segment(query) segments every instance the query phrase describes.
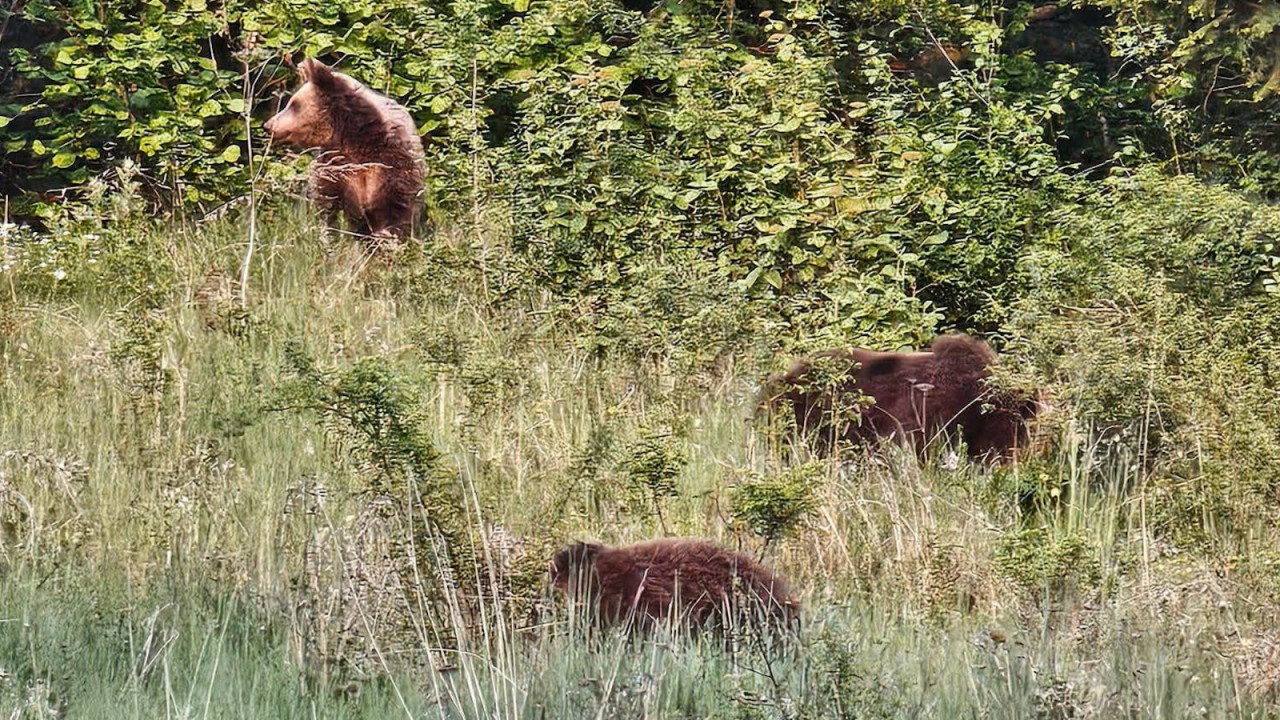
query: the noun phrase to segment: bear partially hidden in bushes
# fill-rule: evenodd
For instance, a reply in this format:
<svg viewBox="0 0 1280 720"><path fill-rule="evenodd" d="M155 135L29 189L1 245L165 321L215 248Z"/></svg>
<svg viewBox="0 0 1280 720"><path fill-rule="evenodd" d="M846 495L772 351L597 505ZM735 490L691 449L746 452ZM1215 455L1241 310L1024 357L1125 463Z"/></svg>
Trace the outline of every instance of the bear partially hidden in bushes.
<svg viewBox="0 0 1280 720"><path fill-rule="evenodd" d="M1030 442L1030 423L1042 409L1038 395L990 386L988 381L997 356L985 342L961 334L938 337L926 352L885 353L862 349L825 351L796 361L786 372L770 378L765 387L761 404L767 409L790 405L798 431L808 438L816 451L827 455L840 441L867 448L891 438L922 452L934 442L963 440L972 459L1005 461Z"/></svg>
<svg viewBox="0 0 1280 720"><path fill-rule="evenodd" d="M345 213L351 231L379 239L403 240L412 234L419 211L424 180L424 150L414 122L404 107L312 58L298 66L303 85L292 97L283 111L269 120L264 127L276 142L302 149L319 150L308 184L308 196L322 208L329 226L336 227L338 212Z"/></svg>
<svg viewBox="0 0 1280 720"><path fill-rule="evenodd" d="M592 615L599 627L622 627L632 630L650 630L662 623L693 630L705 629L727 631L737 628L780 629L790 626L798 617L798 606L786 581L747 556L699 539L669 539L648 541L621 547L579 542L564 547L555 555L551 569L552 585Z"/></svg>

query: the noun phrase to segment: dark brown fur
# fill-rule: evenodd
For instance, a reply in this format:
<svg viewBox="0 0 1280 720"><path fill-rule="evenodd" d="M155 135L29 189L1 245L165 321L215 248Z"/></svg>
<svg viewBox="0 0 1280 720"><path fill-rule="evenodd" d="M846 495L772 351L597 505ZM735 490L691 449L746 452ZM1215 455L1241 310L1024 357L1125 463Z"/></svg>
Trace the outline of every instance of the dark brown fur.
<svg viewBox="0 0 1280 720"><path fill-rule="evenodd" d="M890 60L890 68L895 72L912 74L924 84L934 86L951 77L955 70L966 65L969 52L968 48L947 44L939 44L924 49L908 61Z"/></svg>
<svg viewBox="0 0 1280 720"><path fill-rule="evenodd" d="M769 408L785 403L791 406L799 432L813 439L819 452L829 453L836 440L867 447L890 437L922 451L936 439L963 439L971 459L1006 460L1029 442L1029 423L1041 409L1038 401L1012 390L996 389L987 383L997 356L985 342L959 334L938 337L927 352L887 353L862 349L825 351L796 361L787 372L773 377L766 385L763 402Z"/></svg>
<svg viewBox="0 0 1280 720"><path fill-rule="evenodd" d="M597 623L604 627L651 628L659 623L673 621L678 625L693 629L734 627L742 623L784 626L797 619L798 606L786 581L747 556L702 540L669 538L616 547L593 543L573 543L556 553L551 569L552 586L592 612Z"/></svg>
<svg viewBox="0 0 1280 720"><path fill-rule="evenodd" d="M344 213L353 232L378 238L388 237L401 240L411 235L420 209L424 177L423 147L412 119L402 106L315 60L305 60L298 68L304 84L291 98L286 108L264 125L276 142L299 148L319 150L308 185L308 196L323 209L328 223L335 226L339 212Z"/></svg>

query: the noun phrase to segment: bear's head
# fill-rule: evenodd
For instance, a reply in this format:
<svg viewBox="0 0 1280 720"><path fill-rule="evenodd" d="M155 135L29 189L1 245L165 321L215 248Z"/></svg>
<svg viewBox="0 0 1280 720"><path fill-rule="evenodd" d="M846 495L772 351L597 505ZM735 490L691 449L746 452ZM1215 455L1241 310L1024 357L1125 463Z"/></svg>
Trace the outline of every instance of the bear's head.
<svg viewBox="0 0 1280 720"><path fill-rule="evenodd" d="M597 543L575 542L559 550L554 557L549 570L552 587L570 596L579 596L583 594L590 594L591 579L594 574L594 565L596 558L604 551L604 546Z"/></svg>
<svg viewBox="0 0 1280 720"><path fill-rule="evenodd" d="M1035 424L1049 408L1043 392L1027 393L1014 390L1001 390L988 394L981 406L979 418L964 428L965 439L972 456L980 456L992 460L1006 461L1029 454L1035 453Z"/></svg>
<svg viewBox="0 0 1280 720"><path fill-rule="evenodd" d="M326 65L313 59L307 59L299 65L299 75L303 81L302 87L292 96L284 109L268 121L264 127L275 142L301 148L328 148L334 145L334 127L330 113L333 105L330 97L341 90L344 84L339 74Z"/></svg>

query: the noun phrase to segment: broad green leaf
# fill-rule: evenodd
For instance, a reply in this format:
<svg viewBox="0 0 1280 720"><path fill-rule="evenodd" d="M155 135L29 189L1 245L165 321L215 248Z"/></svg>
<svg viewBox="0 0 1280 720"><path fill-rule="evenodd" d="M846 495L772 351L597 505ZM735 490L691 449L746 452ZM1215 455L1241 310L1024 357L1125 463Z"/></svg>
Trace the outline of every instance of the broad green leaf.
<svg viewBox="0 0 1280 720"><path fill-rule="evenodd" d="M153 155L160 148L164 141L160 136L154 135L146 135L139 142L139 150L148 155Z"/></svg>
<svg viewBox="0 0 1280 720"><path fill-rule="evenodd" d="M239 145L230 145L225 148L221 155L222 160L227 163L234 163L238 162L241 156L241 149Z"/></svg>
<svg viewBox="0 0 1280 720"><path fill-rule="evenodd" d="M70 167L75 163L77 157L74 153L66 152L60 152L53 157L52 162L52 166L62 169Z"/></svg>

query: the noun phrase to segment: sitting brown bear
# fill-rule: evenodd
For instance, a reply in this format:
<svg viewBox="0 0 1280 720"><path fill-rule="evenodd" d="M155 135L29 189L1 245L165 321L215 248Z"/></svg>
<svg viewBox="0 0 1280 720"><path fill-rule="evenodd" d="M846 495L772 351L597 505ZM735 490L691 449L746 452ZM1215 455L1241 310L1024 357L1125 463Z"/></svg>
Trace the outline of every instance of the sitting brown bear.
<svg viewBox="0 0 1280 720"><path fill-rule="evenodd" d="M420 195L424 185L424 151L414 123L404 107L317 61L309 58L298 67L303 86L292 96L284 110L269 120L264 127L276 142L299 148L319 150L308 184L308 196L323 209L327 223L333 227L340 211L346 215L351 231L363 235L401 240L411 235L421 202Z"/></svg>
<svg viewBox="0 0 1280 720"><path fill-rule="evenodd" d="M689 629L711 629L726 630L746 626L788 627L798 617L798 605L785 581L750 558L703 540L670 538L649 541L621 547L579 542L565 547L555 555L551 569L552 585L592 614L598 626L648 630L665 621Z"/></svg>
<svg viewBox="0 0 1280 720"><path fill-rule="evenodd" d="M786 372L771 378L765 386L763 405L769 409L781 402L790 403L798 430L813 440L817 451L828 454L839 440L866 447L891 437L922 452L936 438L964 440L970 459L1007 460L1030 441L1029 424L1042 409L1038 400L1013 390L996 389L987 383L997 356L985 342L959 334L938 337L926 352L886 353L862 349L825 351L796 361Z"/></svg>

